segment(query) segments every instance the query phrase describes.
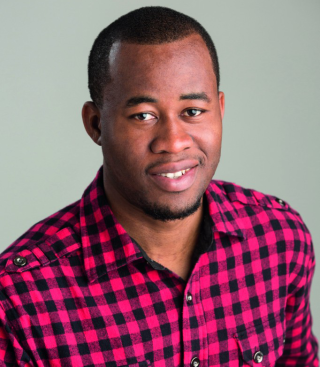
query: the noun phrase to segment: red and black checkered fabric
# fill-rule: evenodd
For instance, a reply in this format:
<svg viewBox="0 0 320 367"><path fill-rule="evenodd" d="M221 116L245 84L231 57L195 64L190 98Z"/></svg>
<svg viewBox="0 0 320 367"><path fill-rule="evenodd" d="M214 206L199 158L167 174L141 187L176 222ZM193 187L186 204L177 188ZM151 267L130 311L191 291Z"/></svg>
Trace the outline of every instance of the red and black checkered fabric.
<svg viewBox="0 0 320 367"><path fill-rule="evenodd" d="M101 366L111 367L128 366L132 367L193 366L318 366L317 342L312 333L309 300L310 285L314 269L314 254L310 235L298 213L285 203L275 198L225 182L213 181L205 192L211 220L211 243L197 261L187 282L162 266L153 266L146 259L140 248L128 235L112 214L105 197L101 169L96 178L84 193L82 199L35 225L4 252L0 258L0 366Z"/></svg>

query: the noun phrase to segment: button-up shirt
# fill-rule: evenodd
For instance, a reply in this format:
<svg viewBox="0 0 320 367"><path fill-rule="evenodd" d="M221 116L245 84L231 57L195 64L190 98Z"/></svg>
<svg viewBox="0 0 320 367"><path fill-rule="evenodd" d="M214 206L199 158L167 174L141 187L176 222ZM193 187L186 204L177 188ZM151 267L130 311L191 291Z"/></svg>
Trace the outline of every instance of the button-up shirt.
<svg viewBox="0 0 320 367"><path fill-rule="evenodd" d="M206 217L202 226L201 240L195 252L192 271L187 281L148 258L137 243L131 238L113 215L104 192L101 169L92 183L85 191L81 200L63 209L35 225L8 248L0 257L0 366L55 366L154 367L257 366L318 366L317 342L311 331L312 322L309 305L310 288L315 262L310 234L298 213L280 199L222 181L212 181L205 194Z"/></svg>

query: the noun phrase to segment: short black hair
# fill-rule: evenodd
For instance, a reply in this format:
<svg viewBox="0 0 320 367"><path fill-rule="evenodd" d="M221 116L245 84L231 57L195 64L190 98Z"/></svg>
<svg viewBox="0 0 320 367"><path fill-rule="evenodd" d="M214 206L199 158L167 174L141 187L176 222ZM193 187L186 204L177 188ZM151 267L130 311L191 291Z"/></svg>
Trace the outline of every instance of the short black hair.
<svg viewBox="0 0 320 367"><path fill-rule="evenodd" d="M90 95L93 101L98 107L102 107L103 103L103 94L105 86L111 81L109 66L109 55L112 45L116 42L122 41L130 43L141 44L156 44L169 43L186 37L192 34L199 34L205 42L211 57L218 88L220 81L219 66L217 54L213 41L202 25L192 18L186 15L166 7L154 6L140 8L123 15L100 32L93 45L89 56L88 71L88 75L89 79L88 84Z"/></svg>

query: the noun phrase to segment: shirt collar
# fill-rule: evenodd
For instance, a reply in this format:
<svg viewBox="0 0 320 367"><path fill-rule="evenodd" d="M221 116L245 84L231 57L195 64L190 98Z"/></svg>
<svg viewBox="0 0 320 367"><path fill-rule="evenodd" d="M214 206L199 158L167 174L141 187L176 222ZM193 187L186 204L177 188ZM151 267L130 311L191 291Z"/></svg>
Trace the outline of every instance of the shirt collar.
<svg viewBox="0 0 320 367"><path fill-rule="evenodd" d="M90 282L112 270L139 259L143 258L143 254L140 248L130 237L115 217L110 208L104 191L102 167L101 167L94 180L85 191L80 202L80 227L83 251L84 267L87 275ZM222 232L231 236L236 236L245 238L244 230L239 225L239 220L237 212L233 205L221 192L218 186L213 183L211 183L205 193L207 198L209 214L212 219L212 231Z"/></svg>
<svg viewBox="0 0 320 367"><path fill-rule="evenodd" d="M209 215L211 216L213 223L212 228L214 232L221 232L226 234L230 236L236 236L241 238L246 239L246 231L244 227L244 223L239 215L238 210L225 192L221 184L212 180L205 193L208 203Z"/></svg>
<svg viewBox="0 0 320 367"><path fill-rule="evenodd" d="M112 270L143 257L139 247L132 241L130 237L118 221L117 221L110 208L104 190L102 168L100 168L95 179L85 191L80 202L80 226L83 250L84 267L90 282Z"/></svg>

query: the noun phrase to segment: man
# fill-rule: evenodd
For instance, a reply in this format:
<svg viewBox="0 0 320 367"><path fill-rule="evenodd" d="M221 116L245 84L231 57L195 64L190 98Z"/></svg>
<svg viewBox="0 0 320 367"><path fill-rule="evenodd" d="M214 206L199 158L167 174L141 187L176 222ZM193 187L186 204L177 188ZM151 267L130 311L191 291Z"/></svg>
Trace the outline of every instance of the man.
<svg viewBox="0 0 320 367"><path fill-rule="evenodd" d="M220 159L224 95L219 89L219 68L215 47L205 30L193 19L169 9L160 7L146 7L125 15L103 30L94 43L89 59L89 85L92 101L84 104L82 115L86 130L95 143L102 146L103 166L80 200L36 224L1 255L0 290L0 359L3 366L232 366L318 366L317 342L312 334L309 295L314 266L314 254L310 235L298 213L282 200L229 183L211 180Z"/></svg>

